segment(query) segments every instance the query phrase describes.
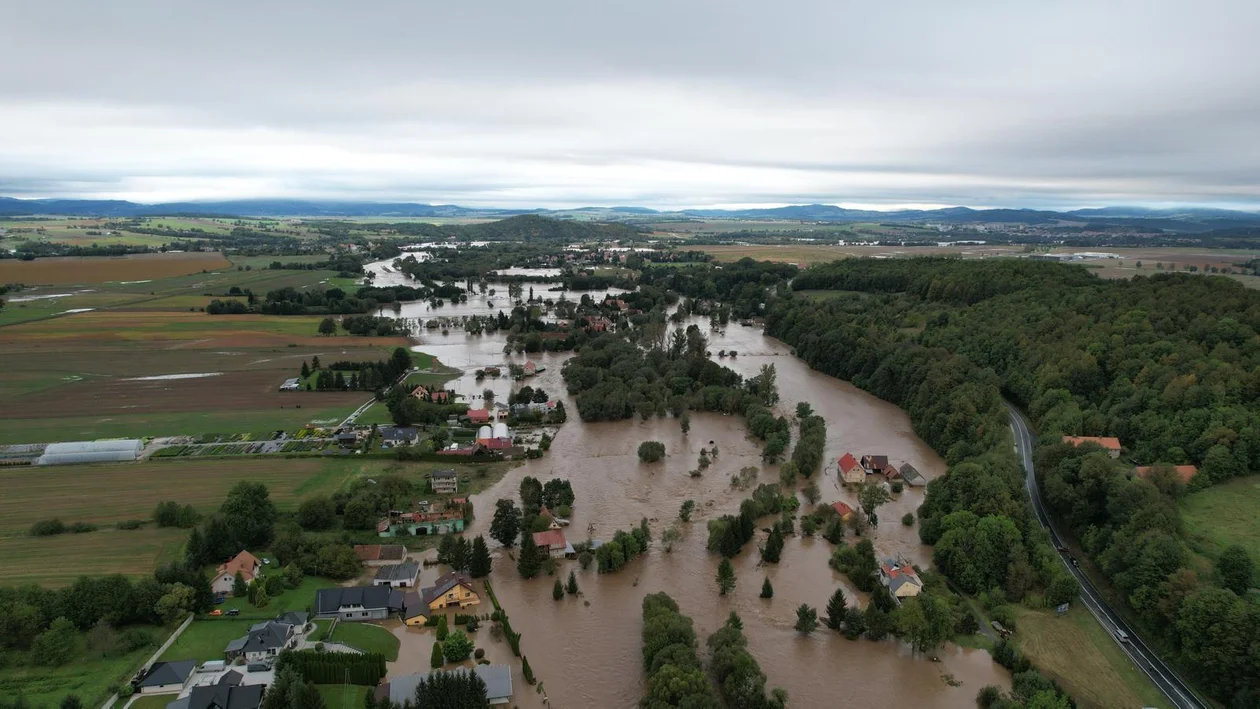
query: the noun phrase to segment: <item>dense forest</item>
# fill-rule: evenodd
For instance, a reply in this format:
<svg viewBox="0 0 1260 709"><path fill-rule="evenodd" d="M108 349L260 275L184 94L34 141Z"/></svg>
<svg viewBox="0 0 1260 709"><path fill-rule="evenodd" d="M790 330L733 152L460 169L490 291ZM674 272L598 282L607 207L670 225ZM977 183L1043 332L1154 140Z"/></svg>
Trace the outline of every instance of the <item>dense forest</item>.
<svg viewBox="0 0 1260 709"><path fill-rule="evenodd" d="M792 345L812 367L852 382L906 409L920 435L947 458L950 474L931 483L920 515L922 540L935 545L935 564L964 590L975 592L997 586L1017 599L1041 587L1047 601L1070 591L1025 502L1020 464L1012 454L1002 396L1030 412L1042 441L1037 451L1039 481L1050 505L1075 531L1082 545L1142 619L1148 633L1173 651L1183 669L1215 696L1238 706L1253 706L1260 697L1260 605L1219 585L1224 575L1197 564L1182 535L1175 500L1187 491L1176 481L1130 477L1133 464L1197 464L1201 471L1189 482L1191 490L1258 469L1260 455L1260 294L1227 279L1169 274L1129 281L1102 281L1078 267L1027 261L851 260L815 268L795 280L792 288L855 291L826 298L780 298L767 318L766 331ZM1058 442L1063 434L1118 436L1127 452L1117 462L1093 446L1071 447Z"/></svg>

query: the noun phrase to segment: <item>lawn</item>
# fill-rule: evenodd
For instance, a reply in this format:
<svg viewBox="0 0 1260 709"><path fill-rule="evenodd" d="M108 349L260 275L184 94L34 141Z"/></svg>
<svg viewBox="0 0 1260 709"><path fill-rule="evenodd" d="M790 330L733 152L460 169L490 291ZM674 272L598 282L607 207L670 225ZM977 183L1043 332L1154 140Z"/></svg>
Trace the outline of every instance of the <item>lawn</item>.
<svg viewBox="0 0 1260 709"><path fill-rule="evenodd" d="M167 694L162 695L149 695L141 696L136 699L130 704L129 709L164 709L172 700L175 695ZM122 700L116 705L120 707L126 704L126 700Z"/></svg>
<svg viewBox="0 0 1260 709"><path fill-rule="evenodd" d="M337 585L330 580L316 577L305 577L301 585L295 589L289 589L279 596L271 599L265 608L257 608L249 603L246 598L229 598L222 604L216 607L223 610L240 609L241 615L236 617L244 619L263 620L274 618L283 613L293 611L310 611L314 606L316 593L319 589L332 587ZM265 567L264 575L271 573L280 573L280 569L273 560L272 566Z"/></svg>
<svg viewBox="0 0 1260 709"><path fill-rule="evenodd" d="M193 660L201 662L210 660L223 659L224 650L230 641L246 635L257 619L223 618L200 618L191 623L160 659L164 661Z"/></svg>
<svg viewBox="0 0 1260 709"><path fill-rule="evenodd" d="M1188 536L1206 555L1215 558L1224 547L1237 543L1247 549L1256 565L1260 567L1260 536L1257 532L1257 515L1260 511L1260 476L1251 476L1236 479L1189 495L1181 501L1181 515Z"/></svg>
<svg viewBox="0 0 1260 709"><path fill-rule="evenodd" d="M1109 634L1081 604L1075 604L1065 617L1056 617L1051 611L1034 611L1016 606L1018 629L1014 638L1020 650L1026 654L1037 668L1060 683L1082 707L1169 707L1165 697L1127 657Z"/></svg>
<svg viewBox="0 0 1260 709"><path fill-rule="evenodd" d="M364 706L365 696L374 688L358 685L315 685L327 709L357 709Z"/></svg>
<svg viewBox="0 0 1260 709"><path fill-rule="evenodd" d="M79 658L57 668L31 667L0 668L0 698L11 699L21 694L30 707L39 709L57 707L66 696L74 694L81 700L82 706L91 708L100 707L111 694L110 687L127 681L156 648L156 645L113 658ZM166 631L154 632L155 637Z"/></svg>
<svg viewBox="0 0 1260 709"><path fill-rule="evenodd" d="M338 642L365 652L375 652L383 654L389 662L397 660L400 643L399 639L383 627L367 623L355 622L339 622L335 628L331 642Z"/></svg>

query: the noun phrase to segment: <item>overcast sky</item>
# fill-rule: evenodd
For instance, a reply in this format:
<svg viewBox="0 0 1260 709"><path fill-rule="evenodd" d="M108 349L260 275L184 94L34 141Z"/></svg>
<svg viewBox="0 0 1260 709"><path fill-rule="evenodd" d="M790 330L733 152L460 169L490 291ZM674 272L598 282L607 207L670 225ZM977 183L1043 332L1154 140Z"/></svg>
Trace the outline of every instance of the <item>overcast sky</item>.
<svg viewBox="0 0 1260 709"><path fill-rule="evenodd" d="M23 197L105 197L143 201L267 197L393 200L485 206L645 205L657 208L818 202L851 206L951 205L1056 207L1195 204L1260 209L1260 3L1253 0L1061 0L1045 1L637 0L633 2L460 0L182 2L178 0L0 0L0 194Z"/></svg>

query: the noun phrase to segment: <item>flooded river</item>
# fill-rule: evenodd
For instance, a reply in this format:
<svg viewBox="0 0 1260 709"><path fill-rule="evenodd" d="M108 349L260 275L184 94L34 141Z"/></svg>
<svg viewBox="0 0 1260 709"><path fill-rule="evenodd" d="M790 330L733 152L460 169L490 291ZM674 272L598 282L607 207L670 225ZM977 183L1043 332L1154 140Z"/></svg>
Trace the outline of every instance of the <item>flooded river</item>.
<svg viewBox="0 0 1260 709"><path fill-rule="evenodd" d="M778 565L761 566L757 549L762 533L734 561L738 584L732 595L719 597L714 579L719 557L706 551L706 520L736 511L750 492L731 489L730 476L748 465L759 468L758 482L778 482L778 466L763 466L758 442L748 436L742 417L692 413L690 434L684 437L675 418L583 424L577 417L575 401L566 395L560 370L569 353L502 354L503 336L426 331L415 348L465 372L449 386L469 396L490 387L501 401L518 385L505 378L475 381L473 369L532 360L546 369L526 383L564 401L570 415L546 456L511 470L499 484L474 498L476 520L468 533L487 535L495 499L516 498L522 477L569 479L576 495L572 524L565 532L570 541L604 539L648 517L656 541L650 552L610 575L581 570L575 561L561 561L557 575L562 580L574 569L582 595L553 601L551 577L522 580L506 550L495 548L492 581L500 601L522 636L522 648L555 707L634 707L644 690L641 656L641 604L644 594L667 591L696 625L701 657L708 659L704 641L734 609L742 616L751 651L768 677L768 685L785 687L794 707L878 706L973 707L975 694L987 683L1009 687L1010 675L984 652L948 645L935 651L941 662L915 656L898 641L850 641L824 627L807 637L794 631L795 608L805 602L822 612L835 587L844 587L851 604L868 599L827 566L832 546L822 538L790 537ZM819 482L824 502L844 501L857 508L856 494L841 490L834 473L835 460L844 453L888 455L893 464L910 463L931 479L945 472L944 462L914 434L906 413L842 381L812 371L782 343L733 322L724 333L709 332L711 351L736 349L738 357L718 360L747 377L755 375L763 364L775 364L782 412L790 416L797 402L806 401L827 421L826 459L832 466ZM879 557L901 553L920 566L930 566L930 548L918 543L917 527L902 526L899 518L921 505L923 490L908 488L879 510L880 527L869 532ZM432 634L399 629L405 648L390 675L426 669ZM664 551L659 539L687 498L697 501L697 509L671 554ZM641 464L635 452L644 440L663 441L669 454L660 464ZM701 478L689 477L700 451L716 442L720 455ZM515 700L520 706L536 706L537 696L520 683ZM776 591L772 600L758 598L763 579L769 578ZM421 317L425 304L408 304L404 316ZM485 644L497 662L507 644ZM455 314L444 308L433 315Z"/></svg>
<svg viewBox="0 0 1260 709"><path fill-rule="evenodd" d="M487 533L496 498L515 497L522 477L570 479L577 499L567 537L606 539L648 517L657 542L650 552L612 575L580 570L576 562L561 562L557 577L575 569L583 595L556 602L551 597L553 578L519 579L512 559L501 549L495 550L494 586L554 707L633 707L642 693L640 603L647 592L667 591L694 620L701 643L735 609L743 618L750 648L773 685L785 687L796 707L885 706L907 702L925 706L972 707L976 692L987 683L1009 686L1009 675L984 652L948 646L937 651L940 664L915 655L898 642L849 641L824 627L807 638L794 631L795 608L803 602L822 610L835 587L843 586L851 603L867 599L827 565L832 546L821 538L790 538L779 564L761 566L754 542L734 560L739 584L732 596L718 597L714 580L719 559L706 551L706 520L735 511L749 492L731 489L729 476L746 466L757 466L759 482L777 482L778 468L761 465L758 442L748 437L742 417L693 413L690 435L683 436L674 418L584 424L576 418L576 404L565 394L560 368L568 353L527 355L547 369L527 383L563 400L571 415L546 456L513 469L499 484L475 498L476 519L469 533ZM812 371L783 345L752 328L732 324L723 335L711 333L712 350L735 349L740 355L723 363L750 377L764 364L775 363L784 413L806 400L828 421L827 460L833 461L845 452L887 454L896 465L908 461L930 478L944 473L943 461L913 433L907 416L897 408L836 379ZM452 386L465 394L491 387L502 400L515 385L505 378L476 382L471 370L489 365L524 361L525 357L502 355L502 337L424 334L417 348L466 371ZM922 489L908 489L879 510L883 524L871 533L878 556L901 553L920 565L930 565L930 548L918 543L917 528L903 526L899 518L922 503ZM671 554L664 551L658 540L687 498L697 501L697 510ZM669 455L661 464L640 464L635 451L643 440L664 441ZM856 507L856 495L840 489L833 469L819 480L825 502L843 500ZM721 454L701 478L689 477L700 448L716 442ZM758 599L763 577L776 588L773 600ZM426 661L431 638L423 636L416 656ZM945 681L948 674L962 685L955 688Z"/></svg>

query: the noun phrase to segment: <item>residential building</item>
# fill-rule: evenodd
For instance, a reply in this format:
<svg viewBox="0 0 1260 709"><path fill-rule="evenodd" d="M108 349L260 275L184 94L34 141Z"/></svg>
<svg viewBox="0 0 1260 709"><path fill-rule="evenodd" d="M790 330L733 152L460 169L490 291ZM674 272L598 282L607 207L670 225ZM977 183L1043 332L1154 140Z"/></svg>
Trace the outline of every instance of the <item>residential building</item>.
<svg viewBox="0 0 1260 709"><path fill-rule="evenodd" d="M242 551L234 557L217 568L215 577L211 585L214 593L222 595L231 594L235 583L235 576L238 571L247 585L251 583L259 572L261 565L261 561L247 551Z"/></svg>
<svg viewBox="0 0 1260 709"><path fill-rule="evenodd" d="M259 709L266 686L262 684L241 685L242 675L238 672L232 671L224 674L216 684L194 687L189 695L169 703L165 709Z"/></svg>
<svg viewBox="0 0 1260 709"><path fill-rule="evenodd" d="M1179 465L1177 466L1163 466L1171 469L1183 484L1187 484L1197 474L1198 470L1196 466L1192 465ZM1133 468L1133 472L1136 476L1147 479L1155 468L1160 466L1141 466Z"/></svg>
<svg viewBox="0 0 1260 709"><path fill-rule="evenodd" d="M405 546L399 545L388 545L375 544L371 545L355 545L354 550L361 562L368 566L377 566L399 562L406 558L407 551Z"/></svg>
<svg viewBox="0 0 1260 709"><path fill-rule="evenodd" d="M384 586L355 586L351 587L338 587L318 590L316 596L316 618L338 618L342 621L382 620L403 611L403 594L399 590Z"/></svg>
<svg viewBox="0 0 1260 709"><path fill-rule="evenodd" d="M924 477L915 467L908 463L904 463L899 470L901 479L908 485L914 487L921 487L926 485L927 481Z"/></svg>
<svg viewBox="0 0 1260 709"><path fill-rule="evenodd" d="M568 556L575 553L573 547L568 543L562 530L557 528L539 532L533 533L532 537L539 551L549 556L561 555Z"/></svg>
<svg viewBox="0 0 1260 709"><path fill-rule="evenodd" d="M135 685L136 690L143 694L177 692L182 689L185 683L197 665L195 660L154 663Z"/></svg>
<svg viewBox="0 0 1260 709"><path fill-rule="evenodd" d="M420 572L420 566L417 562L409 560L402 563L382 566L378 568L373 581L373 586L387 586L393 588L409 588L415 586Z"/></svg>
<svg viewBox="0 0 1260 709"><path fill-rule="evenodd" d="M910 563L903 558L895 558L889 557L884 559L880 566L880 580L889 590L892 596L900 602L901 599L916 596L922 591L923 583Z"/></svg>
<svg viewBox="0 0 1260 709"><path fill-rule="evenodd" d="M510 704L513 692L511 670L507 664L476 665L471 670L485 683L487 699L490 705L495 706ZM422 679L426 679L431 673L417 673L392 678L377 688L375 697L378 701L387 697L393 702L400 705L409 701L414 702L416 689ZM435 672L469 672L469 668L458 668L453 670L435 670Z"/></svg>
<svg viewBox="0 0 1260 709"><path fill-rule="evenodd" d="M455 494L458 490L458 477L456 471L452 469L432 471L429 476L431 486L434 492L438 494Z"/></svg>
<svg viewBox="0 0 1260 709"><path fill-rule="evenodd" d="M431 612L439 611L454 605L460 609L480 604L480 598L474 589L472 579L465 574L458 572L449 572L439 577L434 585L420 590L420 601L422 606Z"/></svg>
<svg viewBox="0 0 1260 709"><path fill-rule="evenodd" d="M471 423L478 424L489 423L491 416L491 412L486 409L470 409L465 413Z"/></svg>
<svg viewBox="0 0 1260 709"><path fill-rule="evenodd" d="M865 482L866 471L859 463L852 454L846 452L838 461L839 472L844 483L861 483Z"/></svg>
<svg viewBox="0 0 1260 709"><path fill-rule="evenodd" d="M230 661L243 657L248 663L265 662L272 660L281 650L292 647L307 625L308 617L303 611L285 614L274 620L261 622L252 626L246 635L229 642L224 652L225 658Z"/></svg>
<svg viewBox="0 0 1260 709"><path fill-rule="evenodd" d="M841 501L837 501L831 505L842 520L847 521L852 517L855 511L851 506Z"/></svg>
<svg viewBox="0 0 1260 709"><path fill-rule="evenodd" d="M538 367L534 361L527 361L523 366L523 375L526 377L531 377L536 375L538 371Z"/></svg>
<svg viewBox="0 0 1260 709"><path fill-rule="evenodd" d="M422 627L426 625L431 611L423 602L421 593L416 591L407 591L404 595L404 606L403 619L406 626L413 627Z"/></svg>
<svg viewBox="0 0 1260 709"><path fill-rule="evenodd" d="M418 438L418 431L415 427L410 427L388 426L390 427L380 427L379 432L382 438L382 442L387 446L404 445L408 445L414 443Z"/></svg>
<svg viewBox="0 0 1260 709"><path fill-rule="evenodd" d="M1105 449L1111 458L1118 458L1121 451L1121 444L1117 437L1092 437L1070 436L1063 436L1062 441L1077 447L1086 443L1093 443Z"/></svg>

